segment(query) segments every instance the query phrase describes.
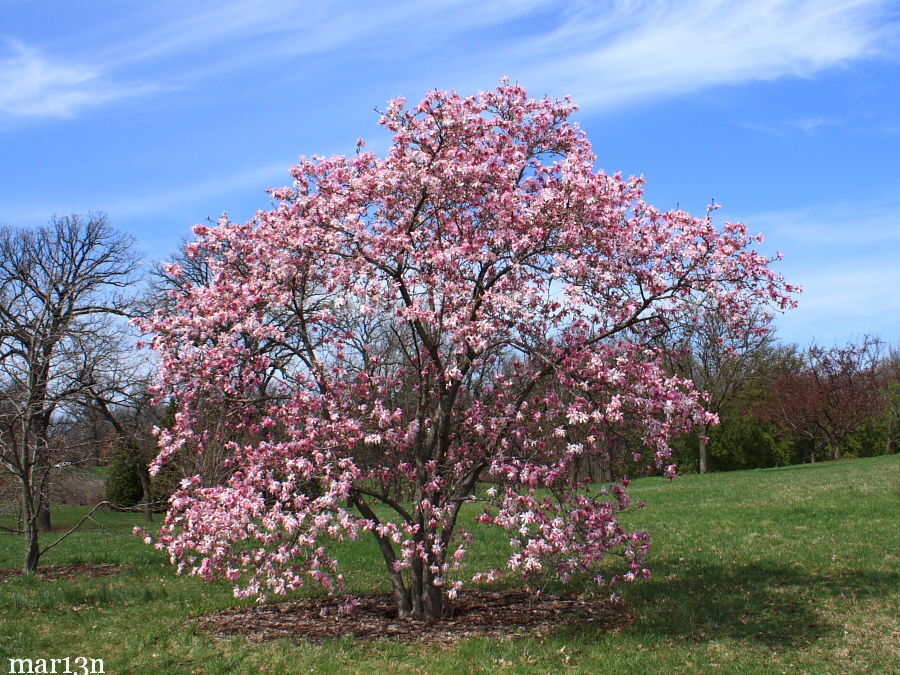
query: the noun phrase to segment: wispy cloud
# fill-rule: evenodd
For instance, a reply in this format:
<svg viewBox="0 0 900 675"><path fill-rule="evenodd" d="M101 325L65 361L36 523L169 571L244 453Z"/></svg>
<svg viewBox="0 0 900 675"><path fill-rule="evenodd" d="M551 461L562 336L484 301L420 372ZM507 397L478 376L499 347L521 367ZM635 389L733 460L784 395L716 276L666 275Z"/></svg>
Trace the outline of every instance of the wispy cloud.
<svg viewBox="0 0 900 675"><path fill-rule="evenodd" d="M682 2L617 0L610 3L576 3L563 25L528 45L537 59L547 64L539 68L545 75L562 79L580 102L609 106L651 97L689 93L713 86L774 79L785 76L807 76L861 58L887 53L896 36L896 25L885 21L887 3L877 0L759 0L755 2L732 2L713 0Z"/></svg>
<svg viewBox="0 0 900 675"><path fill-rule="evenodd" d="M853 256L839 259L816 256L804 265L794 265L786 258L782 271L791 281L803 284L803 292L799 299L798 307L777 319L782 337L802 343L817 339L827 342L833 339L838 342L866 334L883 335L897 335L900 330L900 295L893 290L900 287L900 273L896 265L896 258L886 254Z"/></svg>
<svg viewBox="0 0 900 675"><path fill-rule="evenodd" d="M99 106L117 99L144 95L160 90L156 85L120 85L108 80L101 71L82 64L57 61L43 55L35 49L16 41L10 41L8 45L13 55L0 59L0 112L21 116L44 116L67 117L83 107Z"/></svg>
<svg viewBox="0 0 900 675"><path fill-rule="evenodd" d="M192 184L165 189L152 194L116 199L104 204L101 209L117 218L124 219L137 216L143 217L165 211L179 210L189 205L204 203L243 191L251 191L265 198L264 188L290 184L291 180L287 170L292 165L288 162L276 162L228 174L212 176ZM217 217L221 211L198 215L198 217Z"/></svg>
<svg viewBox="0 0 900 675"><path fill-rule="evenodd" d="M187 89L184 84L245 67L264 67L267 75L283 71L287 59L331 52L356 44L403 44L414 38L422 39L426 32L452 31L514 19L547 0L500 0L489 4L460 0L436 0L427 4L411 0L389 4L347 3L339 6L315 3L299 5L291 0L219 1L199 0L187 6L170 0L130 9L108 26L95 26L88 37L67 40L67 57L52 56L20 39L7 39L9 56L0 57L0 113L16 116L71 116L85 107L95 107L123 98ZM421 28L415 35L398 34L412 24ZM347 53L364 60L364 50L355 48Z"/></svg>
<svg viewBox="0 0 900 675"><path fill-rule="evenodd" d="M0 210L0 225L31 226L45 222L49 216L96 211L107 213L113 221L124 227L133 219L145 220L173 213L200 221L210 218L217 218L223 211L221 200L225 200L224 209L228 208L228 201L247 194L257 197L256 203L265 202L264 188L288 185L292 182L288 171L292 163L288 161L270 163L247 169L211 175L187 184L162 187L147 193L109 198L103 198L95 194L88 194L72 199L43 202L36 206L15 209L5 205ZM253 214L241 213L232 216L242 219ZM214 202L218 205L203 212L205 206Z"/></svg>
<svg viewBox="0 0 900 675"><path fill-rule="evenodd" d="M892 261L877 256L857 258L843 262L839 261L807 272L802 300L803 310L824 318L842 317L853 318L875 316L880 318L886 315L892 316L900 310L900 295L893 293L885 293L885 289L894 288L900 283L900 273ZM874 322L870 330L877 328Z"/></svg>
<svg viewBox="0 0 900 675"><path fill-rule="evenodd" d="M816 134L823 128L833 126L841 125L845 122L839 118L819 116L804 117L767 122L743 122L738 125L748 129L762 132L776 134L794 133L799 132L808 136Z"/></svg>
<svg viewBox="0 0 900 675"><path fill-rule="evenodd" d="M0 112L23 116L72 115L82 108L178 87L186 82L240 68L286 68L292 58L340 52L343 65L358 63L375 47L379 56L402 58L416 44L435 81L492 82L503 72L544 90L571 94L586 107L616 106L654 97L679 95L718 85L775 79L787 75L806 76L859 59L889 53L898 33L886 0L760 0L751 3L720 0L582 0L562 4L547 0L436 0L426 3L410 0L391 3L298 3L282 0L198 2L190 3L161 2L124 9L113 24L98 26L88 38L68 44L67 57L50 57L23 42L13 43L13 55L0 61ZM480 37L463 57L429 53L427 47L487 29L496 32L496 39Z"/></svg>
<svg viewBox="0 0 900 675"><path fill-rule="evenodd" d="M831 118L816 116L783 121L784 125L801 131L806 134L810 134L823 127L839 124L839 121Z"/></svg>
<svg viewBox="0 0 900 675"><path fill-rule="evenodd" d="M786 256L778 268L791 282L801 284L804 290L797 308L778 321L790 338L802 342L816 336L841 340L867 333L895 334L900 326L900 295L896 291L900 286L900 210L894 198L866 204L838 203L824 204L782 211L772 211L746 215L743 219L754 230L766 233L765 247L779 248Z"/></svg>
<svg viewBox="0 0 900 675"><path fill-rule="evenodd" d="M786 210L758 212L741 217L753 231L762 230L769 237L789 245L810 249L839 247L843 250L855 248L887 248L900 256L900 204L894 197L867 203L836 202Z"/></svg>

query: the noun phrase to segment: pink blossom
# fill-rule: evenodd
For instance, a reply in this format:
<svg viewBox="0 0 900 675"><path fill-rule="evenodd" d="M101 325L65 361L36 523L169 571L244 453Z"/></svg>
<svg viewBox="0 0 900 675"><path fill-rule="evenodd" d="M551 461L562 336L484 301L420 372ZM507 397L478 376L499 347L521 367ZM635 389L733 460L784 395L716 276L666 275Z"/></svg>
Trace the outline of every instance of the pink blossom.
<svg viewBox="0 0 900 675"><path fill-rule="evenodd" d="M795 289L773 271L741 223L715 224L679 210L663 212L644 201L642 179L596 172L593 151L583 131L568 120L576 109L569 100L531 99L520 86L503 82L498 88L468 97L435 90L410 110L401 98L391 102L379 120L394 140L383 159L358 146L355 155L303 159L290 171L294 187L273 190L277 205L241 225L223 218L216 226L197 226L186 253L208 264L211 282L192 286L170 269L180 287L173 309L139 321L161 357L159 396L173 396L179 410L172 429L160 432L155 472L180 453L201 452L213 442L227 448L233 472L222 485L204 486L199 476L184 480L174 495L157 543L184 572L234 580L238 597L286 594L311 580L336 593L344 586L330 547L333 541L368 535L385 557L403 614L419 611L411 589L441 587L448 596L459 591L457 573L472 535L459 529L457 515L473 499L487 504L477 521L507 530L511 546L506 570L466 571L475 583L490 583L505 575L597 576L609 554L620 556L625 570L608 584L645 577L649 535L624 528L618 516L633 507L625 479L599 490L579 480L578 461L616 456L673 476L669 440L710 419L692 382L666 374L653 339L668 326L690 320L690 295L710 296L735 336L752 330L758 307L788 308ZM200 422L211 403L225 412L220 426L205 429ZM395 499L392 485L415 497L410 504ZM493 484L479 499L479 481Z"/></svg>

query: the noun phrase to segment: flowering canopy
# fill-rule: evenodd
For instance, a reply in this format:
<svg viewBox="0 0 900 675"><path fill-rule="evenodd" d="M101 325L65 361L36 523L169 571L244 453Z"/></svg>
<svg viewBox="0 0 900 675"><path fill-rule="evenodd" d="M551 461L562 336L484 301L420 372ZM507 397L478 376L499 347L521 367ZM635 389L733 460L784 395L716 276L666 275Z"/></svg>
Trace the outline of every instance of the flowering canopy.
<svg viewBox="0 0 900 675"><path fill-rule="evenodd" d="M479 521L509 530L511 547L507 568L512 573L596 574L597 565L610 551L623 555L627 566L613 581L644 576L648 536L621 528L616 514L630 506L626 479L597 494L580 485L573 467L580 457L606 456L623 432L639 440L632 458L671 474L669 438L711 418L690 382L665 374L651 340L683 317L686 300L700 292L714 299L732 332L752 330L752 308L791 305L791 289L754 249L743 225L726 223L722 229L682 211L661 212L643 201L641 180L596 172L588 138L569 118L575 108L569 101L531 100L521 87L506 84L470 97L435 90L411 110L402 99L392 102L379 121L394 137L383 160L359 145L355 156L303 159L291 171L293 186L270 191L278 204L246 223L196 227L187 255L210 266L210 284L182 283L175 307L144 321L162 358L161 391L176 398L179 411L173 429L162 432L157 469L178 452L201 451L210 438L194 421L212 403L227 410L232 474L225 485L204 486L200 477L186 480L175 496L158 542L182 567L207 578L219 574L236 581L239 596L286 592L313 578L332 590L342 582L326 542L370 532L385 558L400 616L437 618L462 581L459 568L472 535L456 525L466 502L484 502ZM501 570L476 571L474 581L493 579Z"/></svg>

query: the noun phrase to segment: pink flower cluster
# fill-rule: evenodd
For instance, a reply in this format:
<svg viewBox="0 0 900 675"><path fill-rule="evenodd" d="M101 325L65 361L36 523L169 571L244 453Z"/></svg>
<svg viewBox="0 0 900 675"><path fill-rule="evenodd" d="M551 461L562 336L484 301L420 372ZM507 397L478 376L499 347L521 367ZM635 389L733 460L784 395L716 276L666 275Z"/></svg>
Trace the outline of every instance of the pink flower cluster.
<svg viewBox="0 0 900 675"><path fill-rule="evenodd" d="M627 566L613 581L646 577L647 534L623 530L617 516L630 505L624 480L594 495L578 480L577 463L623 451L637 467L671 472L669 439L699 423L714 422L690 382L665 374L652 340L684 316L697 293L712 298L734 334L754 330L760 307L790 308L793 288L771 269L743 226L654 208L643 200L642 180L595 171L591 147L583 132L568 119L575 109L569 101L533 100L518 86L507 84L469 97L435 90L413 108L394 100L380 119L394 140L384 159L358 146L355 155L305 159L292 169L293 186L270 191L279 204L242 225L223 220L215 227L198 226L186 253L210 267L210 284L178 288L176 306L142 322L162 360L159 394L175 397L179 411L173 428L160 434L159 468L180 452L201 452L213 438L229 447L231 475L225 485L204 486L199 476L186 481L175 495L158 543L183 570L235 580L242 596L286 593L311 579L337 591L342 580L328 551L331 542L369 532L384 557L399 603L435 602L428 588L455 595L471 536L456 524L464 504L487 501L481 522L509 530L509 573L599 574L609 553L622 554ZM211 430L199 424L211 404L224 411L224 423ZM497 578L498 569L474 573L476 580ZM483 481L498 486L485 498Z"/></svg>

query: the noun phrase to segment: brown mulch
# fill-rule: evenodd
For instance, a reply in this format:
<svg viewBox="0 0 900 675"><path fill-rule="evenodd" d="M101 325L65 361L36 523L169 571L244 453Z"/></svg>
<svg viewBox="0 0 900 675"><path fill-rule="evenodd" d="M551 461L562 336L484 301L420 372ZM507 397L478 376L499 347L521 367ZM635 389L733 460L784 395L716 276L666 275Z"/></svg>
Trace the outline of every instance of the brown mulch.
<svg viewBox="0 0 900 675"><path fill-rule="evenodd" d="M201 617L197 620L202 628L219 636L240 635L257 642L281 638L305 639L315 642L345 636L367 640L383 638L441 644L448 644L467 637L488 637L503 638L526 634L539 637L547 631L562 624L589 623L612 631L630 623L631 618L622 607L601 599L581 597L567 598L543 594L538 595L522 592L463 591L448 607L442 620L434 623L402 621L397 618L392 595L388 594L358 598L360 604L347 615L337 611L341 602L333 598L315 598L228 609Z"/></svg>
<svg viewBox="0 0 900 675"><path fill-rule="evenodd" d="M65 580L80 577L99 577L120 574L126 569L122 566L108 563L93 564L87 563L76 563L74 564L50 565L38 566L36 576L41 579L48 580ZM2 569L0 573L0 582L8 579L22 574L21 569Z"/></svg>

